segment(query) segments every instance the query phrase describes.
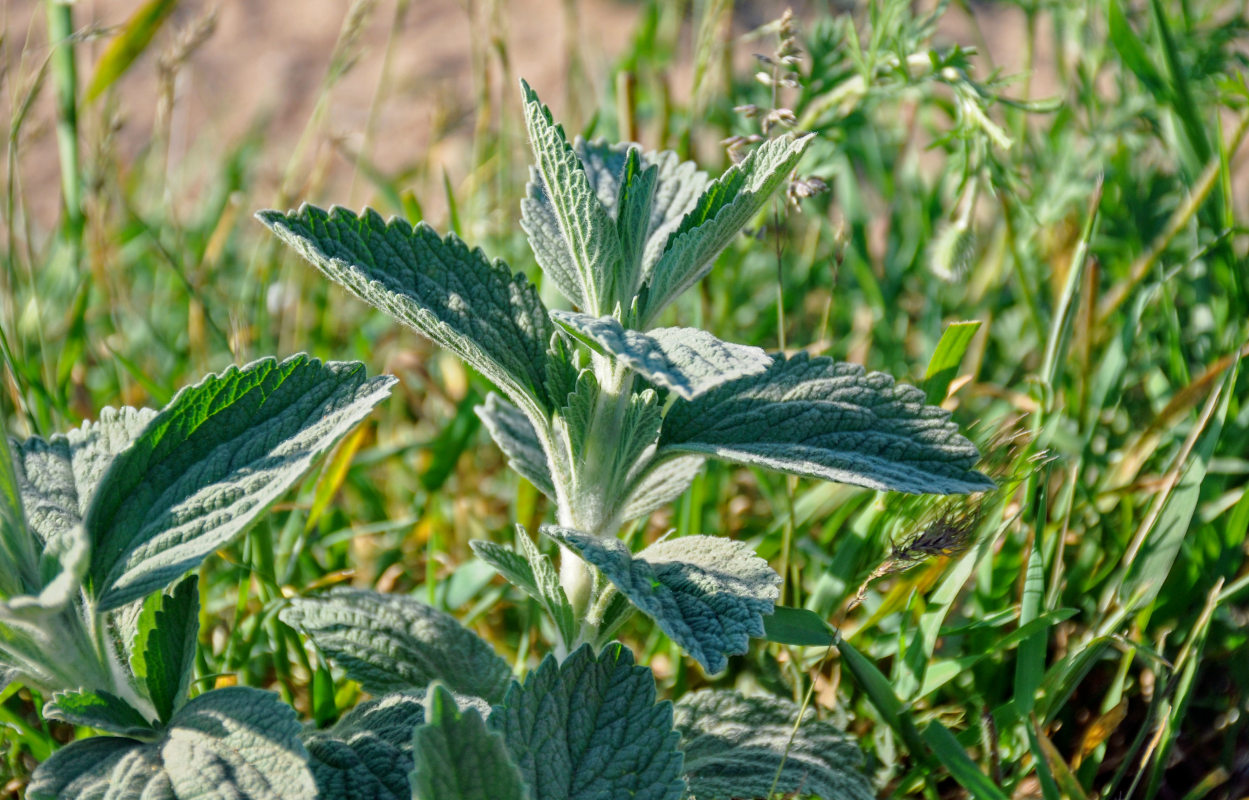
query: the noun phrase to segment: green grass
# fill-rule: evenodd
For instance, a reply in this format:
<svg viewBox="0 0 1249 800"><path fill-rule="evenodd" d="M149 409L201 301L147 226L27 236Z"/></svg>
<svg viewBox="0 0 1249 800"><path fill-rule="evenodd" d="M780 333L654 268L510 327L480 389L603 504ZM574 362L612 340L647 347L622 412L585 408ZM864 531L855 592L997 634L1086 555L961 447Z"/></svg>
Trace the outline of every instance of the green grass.
<svg viewBox="0 0 1249 800"><path fill-rule="evenodd" d="M635 542L673 528L742 538L787 573L786 600L828 618L849 644L840 649L759 646L710 680L650 625L635 622L623 633L671 697L703 684L760 686L811 702L859 736L883 797L1043 797L1240 798L1249 792L1242 753L1249 751L1249 570L1245 563L1249 510L1249 378L1239 368L1249 345L1249 284L1242 143L1249 118L1243 3L1019 3L1033 37L1025 52L1053 51L1060 93L1033 98L1028 77L1000 75L958 48L933 53L933 26L894 1L854 18L822 11L800 21L803 88L774 94L720 51L772 52L775 33L723 41L727 4L695 2L690 21L671 3L638 3L636 26L612 76L570 80L569 116L596 137L631 129L649 147L674 147L714 171L728 163L719 140L759 130L733 107L784 103L818 139L800 168L832 191L761 217L759 237L732 246L697 292L666 315L731 340L820 352L906 377L945 402L978 441L1001 490L971 501L900 498L711 463L682 499L633 533ZM126 162L108 145L106 108L146 102L114 86L85 101L90 76L74 58L79 8L49 4L53 58L44 28L21 54L12 36L0 43L14 68L0 76L10 121L3 199L0 411L12 435L47 434L95 417L103 405L158 404L203 373L269 353L358 359L403 379L393 398L295 494L205 568L200 687L223 681L278 689L310 719L326 720L354 702L358 690L320 662L276 616L285 597L343 581L412 593L454 612L525 669L547 649L538 610L470 556L469 538L507 539L513 520L533 529L549 510L540 495L509 472L470 411L487 387L457 363L331 287L269 239L250 213L264 207L342 200L305 181L315 146L328 140L324 111L358 44L349 14L300 145L279 164L255 135L190 164L202 190L170 203L163 137ZM538 278L516 221L527 156L507 45L475 41L469 47L480 114L448 135L471 137L470 161L446 171L419 160L394 175L373 167L367 145L349 162L375 208L451 229ZM38 230L28 207L38 187L23 182L28 105L51 98L78 113L59 115L63 215L56 229ZM29 692L10 686L0 696L4 791L15 797L31 768L73 732L38 721ZM913 534L940 519L959 521L975 537L966 549L867 581ZM974 232L974 251L947 281L932 267L937 239L952 225ZM684 104L663 76L685 58L699 84ZM969 338L942 342L948 325L964 319L982 323ZM409 102L386 74L373 104ZM258 177L267 171L287 176L276 195ZM169 47L177 31L158 30L149 47ZM404 2L374 13L405 15Z"/></svg>

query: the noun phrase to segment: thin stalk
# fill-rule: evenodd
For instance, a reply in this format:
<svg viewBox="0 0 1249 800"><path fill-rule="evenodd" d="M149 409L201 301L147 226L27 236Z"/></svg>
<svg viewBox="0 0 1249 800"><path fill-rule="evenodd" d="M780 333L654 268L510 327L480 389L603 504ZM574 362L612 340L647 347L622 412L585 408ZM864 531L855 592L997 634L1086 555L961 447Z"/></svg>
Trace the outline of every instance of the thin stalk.
<svg viewBox="0 0 1249 800"><path fill-rule="evenodd" d="M57 122L56 131L61 170L61 179L65 216L62 229L63 237L71 252L71 260L76 266L81 253L84 222L82 206L81 183L78 143L78 121L76 108L77 86L76 58L73 46L73 5L59 0L49 0L46 4L49 38L53 48L50 65L54 85L57 108Z"/></svg>

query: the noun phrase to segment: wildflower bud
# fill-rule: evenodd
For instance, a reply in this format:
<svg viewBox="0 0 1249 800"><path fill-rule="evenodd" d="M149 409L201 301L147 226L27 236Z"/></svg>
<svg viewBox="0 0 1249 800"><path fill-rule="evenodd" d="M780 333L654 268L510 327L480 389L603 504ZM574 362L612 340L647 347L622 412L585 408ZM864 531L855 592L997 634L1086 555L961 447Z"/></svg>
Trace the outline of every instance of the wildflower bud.
<svg viewBox="0 0 1249 800"><path fill-rule="evenodd" d="M776 62L770 57L766 55L758 53L752 53L753 57L762 64L769 66L776 66Z"/></svg>
<svg viewBox="0 0 1249 800"><path fill-rule="evenodd" d="M733 107L735 112L747 118L752 118L758 115L759 109L756 105L750 104Z"/></svg>
<svg viewBox="0 0 1249 800"><path fill-rule="evenodd" d="M766 86L773 86L773 79L770 73L761 71L761 72L756 73L755 78L758 82Z"/></svg>

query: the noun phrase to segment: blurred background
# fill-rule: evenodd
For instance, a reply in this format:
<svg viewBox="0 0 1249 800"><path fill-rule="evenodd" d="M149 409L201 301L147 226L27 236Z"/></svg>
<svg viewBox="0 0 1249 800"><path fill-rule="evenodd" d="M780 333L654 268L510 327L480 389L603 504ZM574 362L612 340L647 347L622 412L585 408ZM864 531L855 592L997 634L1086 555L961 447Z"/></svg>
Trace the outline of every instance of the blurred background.
<svg viewBox="0 0 1249 800"><path fill-rule="evenodd" d="M541 282L518 222L529 159L517 82L527 78L569 133L672 149L716 175L761 138L794 128L819 135L786 192L661 324L701 325L725 339L846 359L920 385L971 432L1003 490L962 505L897 497L712 464L676 504L625 532L636 545L669 531L730 535L748 542L787 575L786 600L830 618L888 676L905 719L944 721L972 762L1012 797L1243 797L1249 795L1249 579L1244 550L1249 523L1249 380L1238 370L1249 340L1246 4L1242 1L1054 0L853 3L368 0L292 3L84 0L70 4L8 0L0 11L0 119L8 136L0 176L0 328L5 370L0 413L11 436L50 435L95 418L104 405L160 405L203 374L269 354L358 360L402 378L393 398L248 536L205 566L201 680L273 687L321 722L354 703L359 689L334 672L331 709L315 708L302 644L274 613L286 597L341 582L411 593L456 613L522 668L547 650L539 612L469 553L470 538L509 541L516 520L532 531L550 515L544 497L509 471L472 410L490 388L452 358L327 283L251 218L261 208L343 204L449 229ZM624 634L670 696L712 682L798 695L813 680L819 708L858 735L882 796L964 797L950 761L913 748L892 712L817 651L759 646L710 679L643 620ZM7 797L72 730L40 722L26 689L0 692ZM932 519L956 519L975 546L870 581Z"/></svg>

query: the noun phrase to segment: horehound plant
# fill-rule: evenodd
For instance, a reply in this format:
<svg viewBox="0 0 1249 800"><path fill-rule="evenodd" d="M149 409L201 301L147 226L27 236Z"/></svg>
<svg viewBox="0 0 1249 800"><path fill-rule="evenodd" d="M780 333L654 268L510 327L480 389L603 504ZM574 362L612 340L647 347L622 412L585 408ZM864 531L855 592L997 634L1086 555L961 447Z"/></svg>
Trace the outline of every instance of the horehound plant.
<svg viewBox="0 0 1249 800"><path fill-rule="evenodd" d="M785 752L797 707L779 698L745 698L730 692L698 692L678 700L676 719L654 703L654 682L611 637L634 610L641 610L710 674L724 670L729 654L743 653L774 611L781 577L743 544L706 534L666 539L635 553L617 537L624 523L647 515L681 495L709 457L880 490L947 494L986 491L994 483L974 469L979 454L942 409L925 404L923 392L852 364L724 342L702 329L654 326L676 298L697 283L794 170L811 137L788 135L766 141L715 180L670 152L645 152L633 145L569 140L530 87L522 83L527 127L536 160L520 216L538 265L572 309L548 309L527 277L431 227L340 208L260 212L259 219L331 279L463 359L498 388L477 411L513 468L554 502L558 522L539 531L560 546L558 571L519 525L515 549L474 541L474 552L539 603L558 631L553 652L538 671L506 691L507 670L482 641L460 628L433 626L434 612L408 599L350 590L295 601L283 616L373 694L420 688L437 678L460 696L439 695L442 719L481 728L477 708L495 702L484 727L503 737L479 769L533 797L755 797L775 791L830 797L870 797L869 785L857 771L857 750L826 723L809 721ZM426 739L418 732L414 754L416 797L450 797L428 788L445 779L469 796L472 774L420 751ZM562 714L539 718L536 695L556 697ZM622 728L594 715L607 709L628 721Z"/></svg>

